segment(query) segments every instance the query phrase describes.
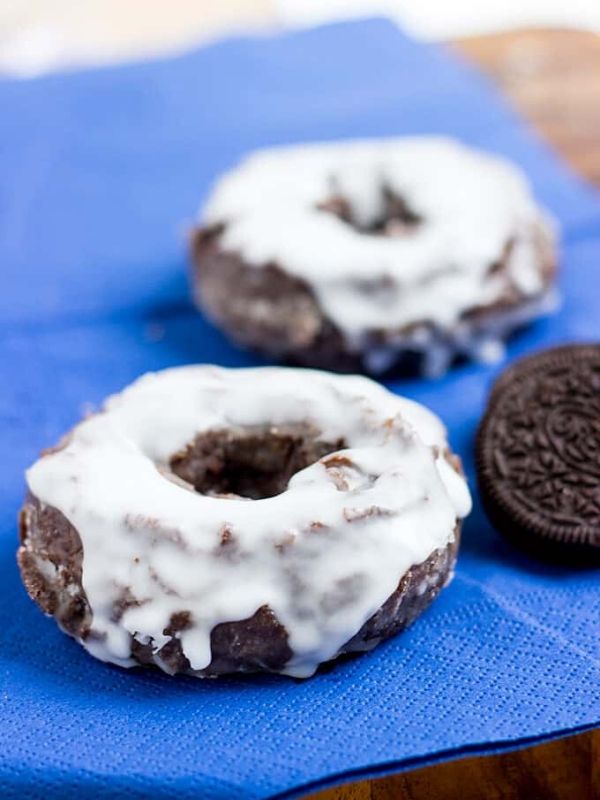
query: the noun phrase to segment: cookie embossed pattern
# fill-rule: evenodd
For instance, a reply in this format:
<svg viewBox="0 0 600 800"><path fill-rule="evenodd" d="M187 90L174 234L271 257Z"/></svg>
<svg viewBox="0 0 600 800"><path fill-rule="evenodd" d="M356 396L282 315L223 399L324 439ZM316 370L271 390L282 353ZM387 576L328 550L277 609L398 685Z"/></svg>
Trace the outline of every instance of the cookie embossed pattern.
<svg viewBox="0 0 600 800"><path fill-rule="evenodd" d="M485 508L498 529L519 543L544 553L562 557L573 556L588 562L600 558L600 345L572 345L557 348L522 359L504 372L493 387L487 412L480 426L477 439L478 478Z"/></svg>

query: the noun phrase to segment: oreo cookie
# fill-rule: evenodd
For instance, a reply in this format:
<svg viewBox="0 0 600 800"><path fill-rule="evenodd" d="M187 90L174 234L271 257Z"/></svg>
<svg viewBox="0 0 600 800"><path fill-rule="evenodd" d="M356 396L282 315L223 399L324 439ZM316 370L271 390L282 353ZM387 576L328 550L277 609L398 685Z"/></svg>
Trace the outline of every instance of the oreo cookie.
<svg viewBox="0 0 600 800"><path fill-rule="evenodd" d="M600 562L600 344L559 346L520 360L505 370L493 387L485 414L479 426L476 442L477 477L483 505L493 525L503 534L521 546L538 554L571 559L590 564Z"/></svg>

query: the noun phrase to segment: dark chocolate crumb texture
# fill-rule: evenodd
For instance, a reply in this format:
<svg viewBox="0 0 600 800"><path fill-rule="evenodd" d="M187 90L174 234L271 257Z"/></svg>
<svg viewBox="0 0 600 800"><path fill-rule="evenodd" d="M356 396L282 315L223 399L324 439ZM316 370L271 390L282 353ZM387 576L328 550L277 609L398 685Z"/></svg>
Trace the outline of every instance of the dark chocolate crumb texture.
<svg viewBox="0 0 600 800"><path fill-rule="evenodd" d="M486 511L497 529L519 544L549 555L578 557L584 563L592 563L600 559L600 344L560 346L522 359L507 369L495 383L489 399L488 408L478 431L476 451L479 488Z"/></svg>
<svg viewBox="0 0 600 800"><path fill-rule="evenodd" d="M304 678L338 655L365 650L405 628L428 606L451 577L459 540L461 518L469 511L470 497L457 459L449 451L442 423L422 406L391 394L366 378L278 368L235 370L198 366L147 375L106 403L103 411L78 424L56 448L47 452L27 473L29 492L21 514L21 544L18 559L26 589L37 604L94 656L123 666L152 665L172 674L180 672L202 677L235 672L272 671Z"/></svg>

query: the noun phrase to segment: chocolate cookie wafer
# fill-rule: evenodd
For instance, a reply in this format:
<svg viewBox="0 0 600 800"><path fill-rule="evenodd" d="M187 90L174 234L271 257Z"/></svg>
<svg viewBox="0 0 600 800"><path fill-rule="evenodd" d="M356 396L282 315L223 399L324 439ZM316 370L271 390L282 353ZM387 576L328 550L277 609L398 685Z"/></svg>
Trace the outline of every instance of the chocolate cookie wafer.
<svg viewBox="0 0 600 800"><path fill-rule="evenodd" d="M485 509L496 528L517 543L542 554L575 558L587 563L600 561L600 344L561 346L520 360L505 371L493 387L486 412L479 427L476 445L477 472L480 492Z"/></svg>

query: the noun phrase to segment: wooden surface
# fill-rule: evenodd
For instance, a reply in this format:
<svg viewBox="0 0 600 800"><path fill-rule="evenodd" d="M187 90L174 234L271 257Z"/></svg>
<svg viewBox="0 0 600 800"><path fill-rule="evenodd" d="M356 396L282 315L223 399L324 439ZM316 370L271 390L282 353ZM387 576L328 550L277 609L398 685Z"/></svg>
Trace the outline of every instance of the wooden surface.
<svg viewBox="0 0 600 800"><path fill-rule="evenodd" d="M488 73L500 86L513 103L543 136L583 175L600 185L600 36L589 32L558 30L520 31L468 39L455 43L456 48Z"/></svg>
<svg viewBox="0 0 600 800"><path fill-rule="evenodd" d="M391 777L344 786L308 796L305 800L522 800L598 800L600 796L600 734L596 731L497 756L462 759L404 773Z"/></svg>
<svg viewBox="0 0 600 800"><path fill-rule="evenodd" d="M578 172L600 186L600 36L587 32L552 30L548 31L519 31L462 40L451 45L491 76L517 108ZM355 783L312 795L306 800L600 800L600 730L501 755L461 759L376 780Z"/></svg>

